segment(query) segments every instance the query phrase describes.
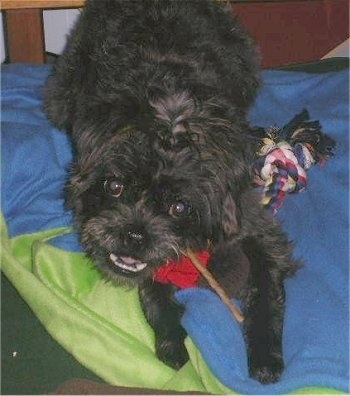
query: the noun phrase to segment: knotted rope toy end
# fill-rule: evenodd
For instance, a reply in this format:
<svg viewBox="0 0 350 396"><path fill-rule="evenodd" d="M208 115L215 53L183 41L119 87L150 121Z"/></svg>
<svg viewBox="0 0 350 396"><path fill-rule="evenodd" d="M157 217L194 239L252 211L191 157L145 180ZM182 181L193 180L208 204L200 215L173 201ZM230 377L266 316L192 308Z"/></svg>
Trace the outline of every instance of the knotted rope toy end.
<svg viewBox="0 0 350 396"><path fill-rule="evenodd" d="M318 163L323 166L329 158L334 155L333 150L335 147L335 141L323 133L319 121L310 121L308 112L305 108L301 113L297 115L287 124L281 128L276 127L266 128L256 128L253 130L257 135L261 142L257 152L258 157L253 166L255 177L254 181L258 185L263 187L263 194L262 203L265 207L270 208L275 212L280 208L285 197L289 193L295 193L303 191L307 184L307 175L306 171L314 164Z"/></svg>

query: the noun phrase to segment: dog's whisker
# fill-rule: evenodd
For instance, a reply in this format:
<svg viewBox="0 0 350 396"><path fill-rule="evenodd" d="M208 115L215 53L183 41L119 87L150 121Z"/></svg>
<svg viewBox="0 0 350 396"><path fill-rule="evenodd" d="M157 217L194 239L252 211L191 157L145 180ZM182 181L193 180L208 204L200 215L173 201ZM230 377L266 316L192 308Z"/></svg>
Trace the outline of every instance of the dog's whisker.
<svg viewBox="0 0 350 396"><path fill-rule="evenodd" d="M181 254L181 252L179 246L174 244L171 244L170 246L171 248L175 253L178 260L180 260Z"/></svg>

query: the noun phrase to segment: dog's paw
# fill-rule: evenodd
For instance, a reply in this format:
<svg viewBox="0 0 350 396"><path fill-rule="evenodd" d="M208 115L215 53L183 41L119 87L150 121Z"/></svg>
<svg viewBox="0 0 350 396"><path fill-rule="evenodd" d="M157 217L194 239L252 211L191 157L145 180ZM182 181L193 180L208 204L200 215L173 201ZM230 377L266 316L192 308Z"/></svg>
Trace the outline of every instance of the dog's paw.
<svg viewBox="0 0 350 396"><path fill-rule="evenodd" d="M163 341L158 343L157 348L157 355L159 359L169 366L177 370L181 368L189 359L188 353L183 343L179 344L180 343L175 343L168 340Z"/></svg>
<svg viewBox="0 0 350 396"><path fill-rule="evenodd" d="M284 368L283 360L281 356L269 355L264 360L261 364L252 363L250 366L250 375L261 383L264 384L268 384L277 382L280 378Z"/></svg>

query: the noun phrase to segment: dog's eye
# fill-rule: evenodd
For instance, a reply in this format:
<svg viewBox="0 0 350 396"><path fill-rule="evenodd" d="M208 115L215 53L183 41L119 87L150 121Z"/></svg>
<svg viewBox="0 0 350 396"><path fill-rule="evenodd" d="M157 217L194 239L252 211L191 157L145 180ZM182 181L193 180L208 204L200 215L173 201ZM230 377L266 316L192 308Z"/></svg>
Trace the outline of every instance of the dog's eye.
<svg viewBox="0 0 350 396"><path fill-rule="evenodd" d="M173 217L182 217L187 216L190 212L191 208L189 204L179 201L170 206L169 209L169 215Z"/></svg>
<svg viewBox="0 0 350 396"><path fill-rule="evenodd" d="M124 186L122 182L118 180L110 179L108 179L104 181L104 191L109 194L117 198L120 197L123 192L124 188Z"/></svg>

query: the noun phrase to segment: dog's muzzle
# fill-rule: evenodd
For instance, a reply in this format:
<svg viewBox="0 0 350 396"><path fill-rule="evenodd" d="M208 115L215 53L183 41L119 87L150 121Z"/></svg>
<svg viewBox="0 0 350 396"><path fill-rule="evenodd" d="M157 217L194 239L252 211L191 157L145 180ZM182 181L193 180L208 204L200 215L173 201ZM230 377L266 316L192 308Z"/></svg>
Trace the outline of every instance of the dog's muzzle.
<svg viewBox="0 0 350 396"><path fill-rule="evenodd" d="M113 253L109 254L109 263L113 270L114 271L121 274L121 275L131 277L135 276L142 271L147 267L147 263L144 263L136 259L129 256L118 256Z"/></svg>

